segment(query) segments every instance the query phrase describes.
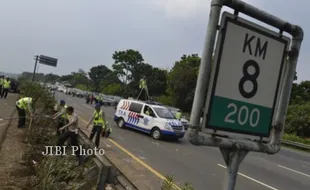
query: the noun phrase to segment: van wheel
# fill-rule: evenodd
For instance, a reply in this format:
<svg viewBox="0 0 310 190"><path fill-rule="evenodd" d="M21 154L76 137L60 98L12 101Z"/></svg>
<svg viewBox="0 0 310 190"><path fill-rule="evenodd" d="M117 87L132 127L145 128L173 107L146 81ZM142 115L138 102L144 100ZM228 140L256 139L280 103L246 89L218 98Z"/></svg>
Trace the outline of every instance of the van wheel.
<svg viewBox="0 0 310 190"><path fill-rule="evenodd" d="M124 120L121 118L119 120L118 118L117 124L119 128L123 128L125 124Z"/></svg>
<svg viewBox="0 0 310 190"><path fill-rule="evenodd" d="M151 134L153 138L153 139L158 140L161 138L161 130L160 132L159 127L158 129L157 127L153 129L151 133Z"/></svg>

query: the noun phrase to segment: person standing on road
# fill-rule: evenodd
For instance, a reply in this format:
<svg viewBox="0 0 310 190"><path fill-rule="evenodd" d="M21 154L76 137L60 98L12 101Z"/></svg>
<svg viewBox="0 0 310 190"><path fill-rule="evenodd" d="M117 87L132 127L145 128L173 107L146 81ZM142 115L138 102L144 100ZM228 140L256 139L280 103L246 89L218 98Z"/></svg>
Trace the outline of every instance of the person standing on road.
<svg viewBox="0 0 310 190"><path fill-rule="evenodd" d="M66 141L70 138L70 143L72 147L77 147L76 151L72 153L74 153L75 154L79 161L79 165L81 165L83 160L82 157L83 156L79 154L78 135L79 130L78 123L78 118L77 114L74 113L74 109L72 106L68 106L66 110L67 111L68 119L69 123L66 125L60 128L59 131L62 131L68 128L68 130L61 134L57 142L57 146L63 146Z"/></svg>
<svg viewBox="0 0 310 190"><path fill-rule="evenodd" d="M18 128L23 128L25 127L26 119L26 112L27 110L30 114L31 118L33 118L33 101L31 97L24 97L20 99L16 102L16 108L18 112L19 121L18 122Z"/></svg>
<svg viewBox="0 0 310 190"><path fill-rule="evenodd" d="M182 114L180 110L181 109L178 109L175 115L176 119L181 120L182 118Z"/></svg>
<svg viewBox="0 0 310 190"><path fill-rule="evenodd" d="M1 76L0 79L0 96L2 93L3 86L4 84L4 79L5 81L4 76Z"/></svg>
<svg viewBox="0 0 310 190"><path fill-rule="evenodd" d="M2 98L6 99L8 94L8 92L11 87L11 82L9 78L7 78L4 80L3 87L1 95L1 99Z"/></svg>
<svg viewBox="0 0 310 190"><path fill-rule="evenodd" d="M56 105L56 109L54 109L58 112L54 114L53 117L54 120L58 119L57 126L57 135L59 136L61 133L61 131L59 131L60 128L64 126L68 123L68 116L66 112L67 106L64 100L61 100L59 105Z"/></svg>
<svg viewBox="0 0 310 190"><path fill-rule="evenodd" d="M137 100L139 100L141 96L141 100L148 101L149 97L147 84L146 80L146 76L143 76L142 80L141 78L139 84L139 89L141 89L139 94L137 98ZM144 93L145 97L143 99L142 93Z"/></svg>
<svg viewBox="0 0 310 190"><path fill-rule="evenodd" d="M95 98L93 94L91 94L90 99L90 104L93 104Z"/></svg>
<svg viewBox="0 0 310 190"><path fill-rule="evenodd" d="M92 117L91 118L86 127L87 130L88 128L93 121L93 126L89 139L92 140L96 134L95 144L98 148L99 147L100 139L100 137L102 130L106 130L106 124L105 113L100 109L101 105L102 104L98 103L95 106L95 110Z"/></svg>

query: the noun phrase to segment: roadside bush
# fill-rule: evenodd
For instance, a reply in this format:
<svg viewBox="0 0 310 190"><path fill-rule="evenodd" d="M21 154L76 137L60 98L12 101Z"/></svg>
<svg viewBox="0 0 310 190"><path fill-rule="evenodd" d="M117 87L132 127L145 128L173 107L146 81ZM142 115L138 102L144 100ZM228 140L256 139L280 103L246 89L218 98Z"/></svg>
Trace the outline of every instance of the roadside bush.
<svg viewBox="0 0 310 190"><path fill-rule="evenodd" d="M284 134L283 137L283 139L287 140L301 143L310 145L310 138L301 138L293 134Z"/></svg>
<svg viewBox="0 0 310 190"><path fill-rule="evenodd" d="M289 134L294 134L299 137L304 138L309 138L310 136L310 102L305 103L300 105L290 105L288 109L287 118L286 116L285 132Z"/></svg>
<svg viewBox="0 0 310 190"><path fill-rule="evenodd" d="M24 82L20 84L20 87L21 97L32 97L33 99L33 103L35 108L39 108L42 113L51 114L53 111L53 107L55 104L55 100L51 95L49 91L42 88L39 84L27 82Z"/></svg>
<svg viewBox="0 0 310 190"><path fill-rule="evenodd" d="M55 100L51 95L49 91L42 88L37 84L25 82L21 84L21 96L26 97L32 97L34 102L36 113L39 113L33 120L28 122L29 126L26 135L26 143L29 145L27 150L23 153L23 161L30 171L33 171L34 179L29 184L29 189L51 189L49 190L64 189L69 187L74 190L74 186L83 182L82 176L84 169L80 167L77 167L77 161L75 156L43 156L42 152L45 152L45 146L54 146L56 142L57 138L55 134L56 129L55 124L51 119L46 117L46 115L51 115L55 104Z"/></svg>
<svg viewBox="0 0 310 190"><path fill-rule="evenodd" d="M156 97L155 100L163 104L170 106L174 106L174 103L175 101L171 96L163 95L162 96Z"/></svg>
<svg viewBox="0 0 310 190"><path fill-rule="evenodd" d="M171 176L166 176L166 181L165 179L161 187L162 190L177 190L180 189L175 186L175 181L173 177ZM190 183L186 182L182 185L181 190L195 190Z"/></svg>

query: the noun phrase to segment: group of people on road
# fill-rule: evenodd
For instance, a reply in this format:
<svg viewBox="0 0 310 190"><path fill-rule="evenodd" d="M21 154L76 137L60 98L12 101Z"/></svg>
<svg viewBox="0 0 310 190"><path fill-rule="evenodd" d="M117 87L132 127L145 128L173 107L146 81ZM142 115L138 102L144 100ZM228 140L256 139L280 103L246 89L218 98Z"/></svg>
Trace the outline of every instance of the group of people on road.
<svg viewBox="0 0 310 190"><path fill-rule="evenodd" d="M9 91L11 87L11 81L9 77L4 78L6 77L4 76L0 76L0 96L2 99L6 99Z"/></svg>
<svg viewBox="0 0 310 190"><path fill-rule="evenodd" d="M53 120L57 122L57 133L58 137L57 146L63 146L66 141L70 139L69 145L78 147L78 138L79 128L78 115L74 112L74 108L71 106L67 106L64 100L61 100L59 104L55 105L55 113L52 117ZM102 108L100 104L96 104L95 109L92 116L89 121L86 127L88 129L91 124L94 124L89 138L92 140L96 136L95 140L95 144L98 148L99 146L101 134L103 136L108 136L110 132L108 129L104 111L100 109ZM21 97L16 103L16 108L18 112L19 119L18 124L18 128L24 128L26 121L26 112L28 112L32 120L34 117L34 113L33 104L34 100L30 97ZM78 159L80 165L83 161L83 159L79 153L78 149L75 153Z"/></svg>

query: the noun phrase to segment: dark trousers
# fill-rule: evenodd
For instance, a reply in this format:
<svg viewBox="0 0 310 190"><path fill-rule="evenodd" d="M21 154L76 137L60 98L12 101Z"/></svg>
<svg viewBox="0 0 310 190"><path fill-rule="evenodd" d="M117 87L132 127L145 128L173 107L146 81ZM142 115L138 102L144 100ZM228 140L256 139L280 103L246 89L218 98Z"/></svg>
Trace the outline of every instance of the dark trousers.
<svg viewBox="0 0 310 190"><path fill-rule="evenodd" d="M60 131L58 130L62 127L65 126L66 122L65 119L61 118L58 120L57 127L57 134L58 136L64 133L64 130Z"/></svg>
<svg viewBox="0 0 310 190"><path fill-rule="evenodd" d="M137 99L143 101L147 101L148 99L148 93L146 89L140 89L140 93Z"/></svg>
<svg viewBox="0 0 310 190"><path fill-rule="evenodd" d="M91 141L96 134L95 143L95 144L98 148L99 146L101 133L102 131L102 126L93 126L92 131L89 138Z"/></svg>
<svg viewBox="0 0 310 190"><path fill-rule="evenodd" d="M1 98L2 98L6 99L9 89L5 88L2 89Z"/></svg>
<svg viewBox="0 0 310 190"><path fill-rule="evenodd" d="M3 86L4 85L0 85L0 96L2 94Z"/></svg>
<svg viewBox="0 0 310 190"><path fill-rule="evenodd" d="M18 118L19 116L18 124L18 128L22 128L25 127L26 119L26 111L22 109L17 106L16 107L16 108L18 112Z"/></svg>
<svg viewBox="0 0 310 190"><path fill-rule="evenodd" d="M78 134L74 133L76 132L69 131L65 131L64 133L60 135L59 140L58 138L57 146L63 146L66 141L70 138L70 142L71 146L79 146L78 141ZM74 151L75 155L79 158L80 157L79 152L79 151L78 149L75 153Z"/></svg>

